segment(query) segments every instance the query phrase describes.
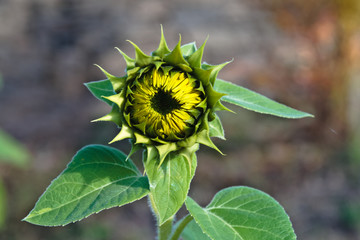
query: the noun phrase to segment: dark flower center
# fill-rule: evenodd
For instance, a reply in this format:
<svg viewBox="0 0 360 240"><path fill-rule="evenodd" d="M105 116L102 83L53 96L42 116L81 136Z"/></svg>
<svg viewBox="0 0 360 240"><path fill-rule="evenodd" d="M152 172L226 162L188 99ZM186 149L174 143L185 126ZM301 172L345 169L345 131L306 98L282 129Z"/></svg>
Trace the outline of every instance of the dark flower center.
<svg viewBox="0 0 360 240"><path fill-rule="evenodd" d="M178 100L177 100L172 96L171 92L167 92L161 89L150 99L151 106L155 111L163 115L165 115L172 112L173 110L180 109L181 105Z"/></svg>

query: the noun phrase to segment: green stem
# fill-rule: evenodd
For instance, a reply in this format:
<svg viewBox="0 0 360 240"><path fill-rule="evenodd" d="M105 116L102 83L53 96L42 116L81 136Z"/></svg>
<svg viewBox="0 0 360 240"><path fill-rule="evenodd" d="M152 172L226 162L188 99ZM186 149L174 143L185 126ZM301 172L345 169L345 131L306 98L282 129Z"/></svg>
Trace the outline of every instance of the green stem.
<svg viewBox="0 0 360 240"><path fill-rule="evenodd" d="M162 225L158 226L158 240L168 240L170 235L172 231L173 222L173 218L170 218L170 219L163 223Z"/></svg>
<svg viewBox="0 0 360 240"><path fill-rule="evenodd" d="M193 217L191 215L187 215L186 217L182 219L173 233L170 239L171 240L178 240L182 232L187 225L192 219L193 221Z"/></svg>

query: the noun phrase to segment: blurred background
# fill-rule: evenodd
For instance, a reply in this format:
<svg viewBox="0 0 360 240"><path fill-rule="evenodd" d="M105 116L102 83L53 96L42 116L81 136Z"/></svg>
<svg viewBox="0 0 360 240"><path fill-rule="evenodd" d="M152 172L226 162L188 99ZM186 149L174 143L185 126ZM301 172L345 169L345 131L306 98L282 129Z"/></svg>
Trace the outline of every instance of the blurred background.
<svg viewBox="0 0 360 240"><path fill-rule="evenodd" d="M320 0L314 1L292 0L184 0L180 1L110 0L0 0L0 233L0 240L41 240L51 239L110 240L155 239L154 221L145 199L123 207L104 211L79 222L63 227L48 228L32 225L21 221L33 207L37 199L50 183L65 167L77 150L85 145L94 143L105 144L115 136L118 130L111 123L89 123L110 110L106 104L96 100L82 83L103 79L103 74L92 64L97 63L115 75L123 76L125 63L114 47L119 47L130 56L134 56L133 47L125 40L130 39L141 47L148 54L157 48L160 37L160 23L164 26L166 38L171 49L176 45L180 32L184 43L195 41L200 45L209 36L203 59L212 65L235 59L222 70L219 77L254 90L280 102L315 115L314 119L289 120L258 114L229 105L237 114L225 112L220 113L223 120L227 141L214 140L226 157L202 145L198 155L198 168L189 194L205 206L216 192L228 186L245 185L267 192L283 205L290 217L299 239L316 240L335 240L360 239L360 83L359 79L360 47L360 2L356 0ZM128 153L129 143L124 141L112 145ZM139 154L133 159L141 166Z"/></svg>

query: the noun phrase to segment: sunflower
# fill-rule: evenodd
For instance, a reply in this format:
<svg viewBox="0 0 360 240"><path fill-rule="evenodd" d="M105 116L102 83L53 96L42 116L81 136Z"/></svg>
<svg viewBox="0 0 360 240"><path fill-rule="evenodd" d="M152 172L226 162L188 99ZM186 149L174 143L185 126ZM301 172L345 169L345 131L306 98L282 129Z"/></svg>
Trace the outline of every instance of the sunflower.
<svg viewBox="0 0 360 240"><path fill-rule="evenodd" d="M164 161L165 157L171 152L176 151L188 158L193 153L198 149L199 143L212 147L220 152L210 139L210 126L217 119L215 126L222 129L221 124L215 114L216 110L229 110L220 103L220 98L224 95L215 91L213 86L218 73L228 62L218 65L212 65L201 63L205 42L199 49L192 43L181 46L181 35L178 43L171 52L167 45L161 28L161 38L159 46L151 55L147 55L135 44L131 42L135 49L135 59L131 58L119 49L127 64L125 77L117 77L110 74L100 67L112 84L115 95L103 97L114 104L111 113L99 119L105 121L112 121L122 128L120 132L110 143L127 138L133 139L132 144L134 150L137 146L154 147L158 150L160 162Z"/></svg>
<svg viewBox="0 0 360 240"><path fill-rule="evenodd" d="M135 81L130 85L130 89L125 106L125 112L130 114L130 116L128 124L133 126L150 138L158 138L165 141L178 141L191 135L194 131L195 125L199 117L202 113L203 109L200 105L204 98L204 94L201 90L201 82L197 81L189 73L178 71L172 71L165 73L161 70L153 69L150 73Z"/></svg>

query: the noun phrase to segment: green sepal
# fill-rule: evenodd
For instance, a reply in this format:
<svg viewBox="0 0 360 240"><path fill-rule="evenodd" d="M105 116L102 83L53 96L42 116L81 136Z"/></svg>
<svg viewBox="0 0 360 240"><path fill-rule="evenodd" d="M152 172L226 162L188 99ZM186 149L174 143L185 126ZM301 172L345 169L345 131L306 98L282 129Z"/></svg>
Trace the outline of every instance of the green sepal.
<svg viewBox="0 0 360 240"><path fill-rule="evenodd" d="M110 144L114 143L112 142L120 141L127 138L132 138L133 136L133 131L130 127L125 124L123 124L120 131L116 137L108 143Z"/></svg>
<svg viewBox="0 0 360 240"><path fill-rule="evenodd" d="M212 85L209 84L209 85L205 87L206 89L207 97L208 101L207 102L209 107L212 108L216 105L223 96L226 95L226 94L218 92L213 89ZM217 106L219 106L218 104Z"/></svg>
<svg viewBox="0 0 360 240"><path fill-rule="evenodd" d="M123 57L125 61L127 66L126 65L126 70L129 70L135 67L135 59L130 58L129 56L125 54L122 50L116 47L114 48L119 51L119 52Z"/></svg>
<svg viewBox="0 0 360 240"><path fill-rule="evenodd" d="M133 126L140 130L143 134L147 133L145 131L146 126L146 122L144 122L146 121L142 122L139 124L134 124Z"/></svg>
<svg viewBox="0 0 360 240"><path fill-rule="evenodd" d="M201 67L201 63L203 55L204 48L208 39L208 36L202 45L202 46L193 53L186 58L192 68L196 67L199 68Z"/></svg>
<svg viewBox="0 0 360 240"><path fill-rule="evenodd" d="M214 106L212 110L215 111L228 111L232 113L236 113L234 111L224 106L221 102L222 101L217 101ZM225 93L224 97L226 95Z"/></svg>
<svg viewBox="0 0 360 240"><path fill-rule="evenodd" d="M228 64L232 62L233 60L233 59L231 60L218 65L212 65L205 63L202 64L201 67L206 70L211 70L210 78L209 79L211 84L214 86L215 82L217 78L217 76L220 70Z"/></svg>
<svg viewBox="0 0 360 240"><path fill-rule="evenodd" d="M127 155L126 162L133 154L142 149L144 149L143 145L142 144L138 144L134 143L134 140L132 139L130 139L131 144L131 148L130 153Z"/></svg>
<svg viewBox="0 0 360 240"><path fill-rule="evenodd" d="M91 121L91 122L108 121L114 122L116 125L121 126L122 122L122 116L120 112L119 107L116 105L114 103L112 109L110 113L102 117Z"/></svg>
<svg viewBox="0 0 360 240"><path fill-rule="evenodd" d="M143 135L136 132L134 132L135 139L135 143L138 144L150 144L152 143L150 139L147 137L143 136Z"/></svg>
<svg viewBox="0 0 360 240"><path fill-rule="evenodd" d="M201 130L197 135L197 142L201 144L205 145L211 148L212 148L217 151L222 155L226 155L222 153L212 141L209 136L209 131L207 130Z"/></svg>
<svg viewBox="0 0 360 240"><path fill-rule="evenodd" d="M176 143L170 142L172 143L168 143L159 145L155 145L156 150L157 149L159 156L159 161L160 159L159 166L160 167L164 161L166 157L169 153L174 151L178 149L177 148Z"/></svg>
<svg viewBox="0 0 360 240"><path fill-rule="evenodd" d="M185 58L191 55L197 50L195 42L190 42L192 43L185 44L181 46L181 50L182 54Z"/></svg>
<svg viewBox="0 0 360 240"><path fill-rule="evenodd" d="M164 60L165 62L174 66L179 66L183 67L185 64L185 66L189 66L189 64L184 58L181 49L181 36L180 34L178 43L172 51L164 57ZM186 71L185 69L182 70ZM191 68L190 69L191 71Z"/></svg>
<svg viewBox="0 0 360 240"><path fill-rule="evenodd" d="M164 58L165 55L171 52L168 47L166 41L166 40L164 36L163 27L161 24L161 37L158 49L153 52L152 51L152 56L159 56L160 58Z"/></svg>
<svg viewBox="0 0 360 240"><path fill-rule="evenodd" d="M145 54L136 44L129 40L128 40L133 46L135 50L135 66L145 67L151 64L153 59L152 58L152 57Z"/></svg>
<svg viewBox="0 0 360 240"><path fill-rule="evenodd" d="M115 92L119 92L124 86L126 81L126 77L117 77L109 73L100 66L96 64L93 64L96 66L101 70L110 81L112 85Z"/></svg>
<svg viewBox="0 0 360 240"><path fill-rule="evenodd" d="M204 87L208 86L210 83L210 78L212 70L211 69L207 70L201 68L195 67L194 66L193 72L195 77L201 81Z"/></svg>
<svg viewBox="0 0 360 240"><path fill-rule="evenodd" d="M191 156L199 149L199 145L200 144L196 143L190 146L185 148L181 148L178 153L180 155L184 156L186 158L190 165L191 167ZM194 176L195 173L195 169L190 168L191 171Z"/></svg>
<svg viewBox="0 0 360 240"><path fill-rule="evenodd" d="M155 65L155 69L158 70L159 70L162 65L166 63L165 62L157 61L156 60L153 64Z"/></svg>
<svg viewBox="0 0 360 240"><path fill-rule="evenodd" d="M215 137L219 138L223 140L225 140L225 136L224 131L220 118L214 113L215 119L211 121L209 121L209 136L211 137Z"/></svg>
<svg viewBox="0 0 360 240"><path fill-rule="evenodd" d="M108 96L104 96L102 97L108 100L109 100L114 103L121 109L122 109L122 106L125 101L125 99L124 95L125 91L124 90L119 93L114 95Z"/></svg>
<svg viewBox="0 0 360 240"><path fill-rule="evenodd" d="M211 110L207 110L207 111L204 115L203 119L202 119L200 127L197 134L196 135L196 142L207 146L214 149L220 153L220 154L224 155L216 146L212 141L210 138L210 134L208 118L210 111Z"/></svg>
<svg viewBox="0 0 360 240"><path fill-rule="evenodd" d="M127 77L128 75L127 80L128 81L136 78L138 73L141 69L140 67L135 67L133 68L132 68L128 70L127 71Z"/></svg>
<svg viewBox="0 0 360 240"><path fill-rule="evenodd" d="M177 67L178 67L182 70L186 72L192 72L192 68L185 64L178 64Z"/></svg>

